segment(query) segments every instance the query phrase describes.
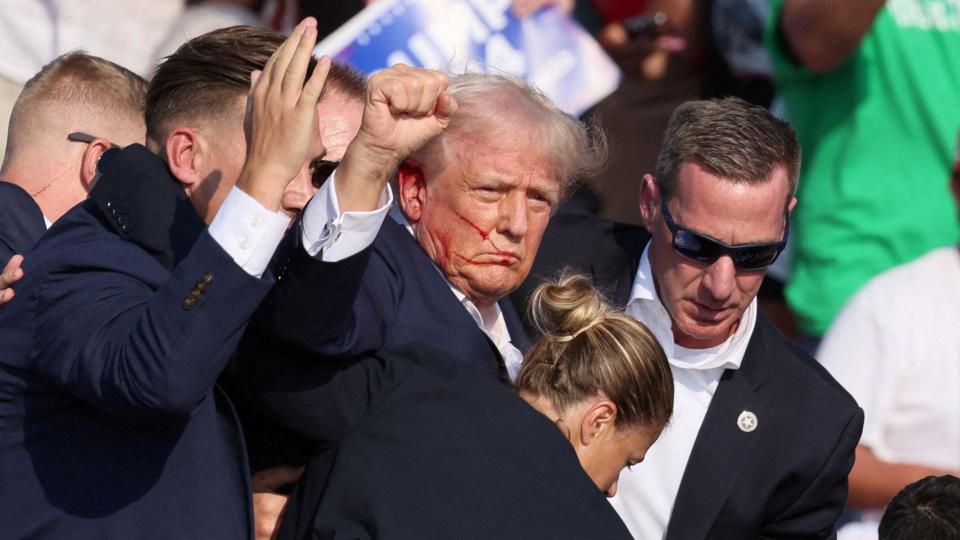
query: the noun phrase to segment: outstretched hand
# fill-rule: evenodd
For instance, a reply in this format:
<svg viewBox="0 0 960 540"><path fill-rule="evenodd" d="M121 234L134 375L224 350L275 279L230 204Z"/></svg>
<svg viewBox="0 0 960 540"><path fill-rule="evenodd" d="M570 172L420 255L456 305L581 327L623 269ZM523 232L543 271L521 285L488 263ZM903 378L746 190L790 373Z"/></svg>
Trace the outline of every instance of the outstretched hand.
<svg viewBox="0 0 960 540"><path fill-rule="evenodd" d="M269 59L262 72L253 71L245 121L247 148L246 163L236 184L270 210L279 210L283 190L296 176L310 156L321 154L323 149L315 147L321 143L315 135L318 131L316 107L330 67L330 58L320 58L308 81L304 82L317 37L316 20L308 17L298 25L290 36Z"/></svg>
<svg viewBox="0 0 960 540"><path fill-rule="evenodd" d="M439 134L446 128L457 109L457 103L447 91L448 79L442 72L400 65L395 65L372 76L369 80L362 122L358 134L346 152L337 173L337 193L341 211L375 210L381 191L389 176L403 160Z"/></svg>

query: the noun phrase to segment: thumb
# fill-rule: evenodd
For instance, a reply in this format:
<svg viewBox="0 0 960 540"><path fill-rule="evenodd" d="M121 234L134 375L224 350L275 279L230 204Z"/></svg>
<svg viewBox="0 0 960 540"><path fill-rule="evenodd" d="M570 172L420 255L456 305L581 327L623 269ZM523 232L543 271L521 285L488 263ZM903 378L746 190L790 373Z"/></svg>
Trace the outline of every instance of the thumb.
<svg viewBox="0 0 960 540"><path fill-rule="evenodd" d="M457 110L458 108L458 104L454 98L448 92L444 91L438 96L435 109L435 116L442 121L448 121Z"/></svg>

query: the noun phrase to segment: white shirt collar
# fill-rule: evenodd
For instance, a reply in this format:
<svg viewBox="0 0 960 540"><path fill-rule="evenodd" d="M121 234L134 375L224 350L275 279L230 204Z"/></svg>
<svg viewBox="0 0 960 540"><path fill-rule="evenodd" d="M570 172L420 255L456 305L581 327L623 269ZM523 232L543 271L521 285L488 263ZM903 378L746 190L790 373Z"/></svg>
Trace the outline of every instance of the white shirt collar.
<svg viewBox="0 0 960 540"><path fill-rule="evenodd" d="M671 365L681 369L710 369L721 367L728 369L739 369L756 322L757 300L753 299L743 315L737 329L732 336L719 345L705 349L691 349L675 344L672 331L672 322L656 291L649 259L649 243L642 255L626 308L626 312L647 326L655 335L663 348Z"/></svg>

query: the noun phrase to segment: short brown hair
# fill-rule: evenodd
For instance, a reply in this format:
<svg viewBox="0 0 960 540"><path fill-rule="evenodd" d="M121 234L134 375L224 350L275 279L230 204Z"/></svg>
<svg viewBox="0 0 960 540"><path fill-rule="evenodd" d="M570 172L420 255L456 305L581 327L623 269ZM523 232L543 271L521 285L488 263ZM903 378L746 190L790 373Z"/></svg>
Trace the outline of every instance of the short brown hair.
<svg viewBox="0 0 960 540"><path fill-rule="evenodd" d="M696 162L712 171L722 178L733 182L760 183L768 179L778 166L785 166L789 180L789 198L795 193L800 169L801 151L793 129L785 122L773 116L766 108L748 103L738 98L720 99L688 102L678 106L670 119L656 164L655 175L665 197L669 199L674 193L677 176L682 165L687 162Z"/></svg>
<svg viewBox="0 0 960 540"><path fill-rule="evenodd" d="M262 69L271 56L284 41L286 36L276 32L249 26L235 26L212 31L186 42L158 66L148 89L146 109L147 137L158 143L165 139L174 121L223 120L243 113L236 105L236 99L249 92L251 71ZM365 94L365 78L359 72L341 63L333 63L323 93L335 91L352 98L363 99ZM313 59L309 69L311 73L316 63Z"/></svg>
<svg viewBox="0 0 960 540"><path fill-rule="evenodd" d="M107 136L102 130L83 126L85 121L101 119L111 119L111 123L125 122L142 126L144 106L147 84L143 78L118 64L80 51L75 51L62 55L47 64L25 84L11 112L6 154L13 154L18 143L18 125L23 126L33 123L41 112L48 111L67 122L77 121L72 130L87 131L96 136ZM85 113L77 115L79 106Z"/></svg>
<svg viewBox="0 0 960 540"><path fill-rule="evenodd" d="M617 406L616 426L664 426L672 415L674 390L672 375L664 352L654 336L643 324L623 313L608 307L586 276L566 274L557 281L541 284L530 297L529 318L542 335L527 354L516 382L518 392L548 399L558 414L586 399L602 394Z"/></svg>

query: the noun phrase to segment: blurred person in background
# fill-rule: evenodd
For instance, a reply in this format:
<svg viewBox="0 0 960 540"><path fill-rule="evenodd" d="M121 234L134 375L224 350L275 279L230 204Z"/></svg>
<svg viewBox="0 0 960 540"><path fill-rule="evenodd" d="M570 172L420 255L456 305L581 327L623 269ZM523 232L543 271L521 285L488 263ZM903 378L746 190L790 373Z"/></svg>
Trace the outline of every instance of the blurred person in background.
<svg viewBox="0 0 960 540"><path fill-rule="evenodd" d="M170 25L179 15L184 6L184 0L21 0L0 0L0 148L4 147L8 117L24 83L50 61L68 52L81 49L92 55L114 62L145 78L149 78L157 62L156 49L169 31Z"/></svg>
<svg viewBox="0 0 960 540"><path fill-rule="evenodd" d="M840 538L851 540L875 540L881 512L894 495L906 485L929 475L960 474L960 335L960 253L955 245L935 249L916 260L888 270L873 278L853 296L831 325L817 353L817 358L856 399L865 412L864 429L850 476L849 507L860 512L851 512L852 522L841 529ZM950 187L956 200L960 202L960 150L958 146L958 158L953 169Z"/></svg>
<svg viewBox="0 0 960 540"><path fill-rule="evenodd" d="M795 127L806 157L798 194L801 203L794 214L792 265L786 295L810 353L848 298L874 275L894 266L914 259L935 248L956 243L960 232L956 204L942 178L952 161L955 131L960 122L960 62L960 25L955 1L945 0L861 0L838 2L827 0L773 0L765 40L773 61L775 84L785 103L787 116Z"/></svg>

